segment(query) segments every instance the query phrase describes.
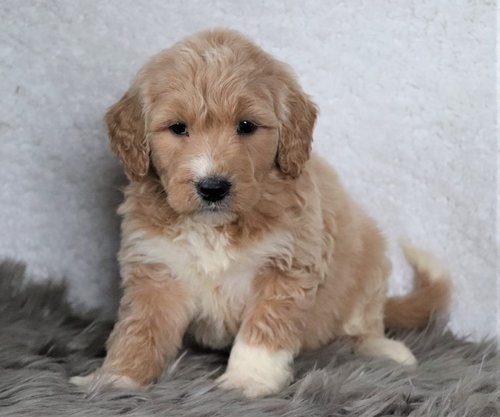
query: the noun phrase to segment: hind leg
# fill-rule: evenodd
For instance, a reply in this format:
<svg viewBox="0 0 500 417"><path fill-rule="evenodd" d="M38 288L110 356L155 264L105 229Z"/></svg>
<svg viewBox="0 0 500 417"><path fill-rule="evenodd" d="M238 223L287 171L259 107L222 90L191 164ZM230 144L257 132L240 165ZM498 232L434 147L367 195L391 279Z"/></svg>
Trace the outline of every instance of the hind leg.
<svg viewBox="0 0 500 417"><path fill-rule="evenodd" d="M398 363L408 366L413 366L417 364L417 360L413 354L403 342L389 339L382 335L372 335L368 336L362 336L356 339L355 350L360 354L377 358L386 358L391 359Z"/></svg>

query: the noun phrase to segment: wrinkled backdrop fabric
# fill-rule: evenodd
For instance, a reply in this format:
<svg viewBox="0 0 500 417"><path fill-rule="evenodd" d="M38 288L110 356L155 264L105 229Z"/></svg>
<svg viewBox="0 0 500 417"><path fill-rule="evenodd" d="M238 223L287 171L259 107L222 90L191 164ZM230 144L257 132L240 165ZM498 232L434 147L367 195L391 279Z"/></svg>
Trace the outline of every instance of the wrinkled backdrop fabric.
<svg viewBox="0 0 500 417"><path fill-rule="evenodd" d="M476 337L500 334L498 318L499 292L496 276L496 210L497 181L495 43L495 3L491 1L361 1L274 1L232 0L196 1L126 0L71 2L60 0L3 0L0 4L0 228L0 255L25 261L36 280L56 275L68 281L71 300L81 308L101 308L104 314L111 315L117 305L119 280L116 259L119 240L119 220L114 211L122 198L119 189L125 182L121 169L109 149L102 120L105 109L122 95L134 74L148 57L190 33L215 26L226 26L244 32L270 53L293 66L305 90L313 96L321 111L315 134L314 149L334 165L349 190L377 220L387 237L394 265L390 291L400 293L410 287L410 273L397 246L398 237L406 237L436 254L449 266L455 286L451 327L458 332Z"/></svg>

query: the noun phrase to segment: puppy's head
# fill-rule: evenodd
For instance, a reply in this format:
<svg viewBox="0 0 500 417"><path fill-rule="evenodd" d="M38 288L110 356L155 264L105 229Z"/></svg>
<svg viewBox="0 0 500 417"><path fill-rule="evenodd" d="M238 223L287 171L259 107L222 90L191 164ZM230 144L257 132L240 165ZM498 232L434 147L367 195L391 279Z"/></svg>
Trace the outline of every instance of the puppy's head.
<svg viewBox="0 0 500 417"><path fill-rule="evenodd" d="M281 171L282 175L292 179L299 176L309 156L316 117L316 107L302 90L286 66L273 58L236 32L224 30L215 30L195 35L158 54L142 68L129 90L105 115L112 148L121 160L130 181L143 181L148 174L152 162L164 186L169 204L177 213L231 218L251 209L258 203L263 186L270 174Z"/></svg>

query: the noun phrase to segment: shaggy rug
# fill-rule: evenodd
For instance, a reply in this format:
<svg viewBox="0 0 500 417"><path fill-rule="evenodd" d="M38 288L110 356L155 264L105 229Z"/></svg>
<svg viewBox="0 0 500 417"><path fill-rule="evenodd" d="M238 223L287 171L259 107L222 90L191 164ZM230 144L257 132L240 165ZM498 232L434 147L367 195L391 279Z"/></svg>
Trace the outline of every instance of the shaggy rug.
<svg viewBox="0 0 500 417"><path fill-rule="evenodd" d="M422 332L398 333L393 336L405 340L415 353L420 363L417 369L405 369L385 360L368 360L352 355L347 344L337 343L299 357L295 363L295 382L278 396L256 400L243 399L238 393L222 391L213 382L223 370L228 357L224 354L187 347L176 363L167 370L159 383L140 391L128 392L110 389L99 392L85 393L68 383L69 376L86 373L98 367L104 355L104 343L112 324L75 316L65 300L65 289L59 286L27 284L23 265L7 261L0 264L0 416L113 416L118 415L147 416L415 416L437 417L442 416L473 417L500 416L499 353L494 341L475 343L455 337L441 325L436 324Z"/></svg>

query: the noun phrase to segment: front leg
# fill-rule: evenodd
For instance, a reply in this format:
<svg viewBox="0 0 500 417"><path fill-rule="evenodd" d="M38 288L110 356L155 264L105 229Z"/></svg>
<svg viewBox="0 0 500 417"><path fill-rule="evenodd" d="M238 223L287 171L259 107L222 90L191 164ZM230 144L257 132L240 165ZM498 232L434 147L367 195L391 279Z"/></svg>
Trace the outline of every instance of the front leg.
<svg viewBox="0 0 500 417"><path fill-rule="evenodd" d="M273 394L279 392L290 383L293 377L293 358L300 351L305 312L311 305L316 291L316 285L307 278L296 278L291 275L275 270L268 270L256 277L254 285L255 296L251 303L245 311L242 324L232 348L226 372L217 380L223 388L241 390L246 397L259 397Z"/></svg>
<svg viewBox="0 0 500 417"><path fill-rule="evenodd" d="M147 384L156 380L162 371L166 361L173 359L180 349L183 335L189 322L187 294L181 284L170 276L164 266L156 264L137 264L127 268L124 277L124 292L120 305L118 320L107 342L107 355L101 368L97 372L86 377L73 377L70 382L83 386L89 386L96 376L100 376L106 381L117 387L132 387Z"/></svg>

